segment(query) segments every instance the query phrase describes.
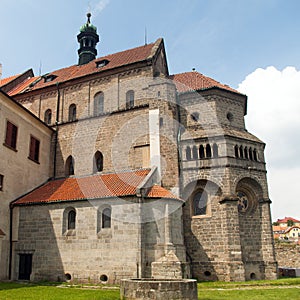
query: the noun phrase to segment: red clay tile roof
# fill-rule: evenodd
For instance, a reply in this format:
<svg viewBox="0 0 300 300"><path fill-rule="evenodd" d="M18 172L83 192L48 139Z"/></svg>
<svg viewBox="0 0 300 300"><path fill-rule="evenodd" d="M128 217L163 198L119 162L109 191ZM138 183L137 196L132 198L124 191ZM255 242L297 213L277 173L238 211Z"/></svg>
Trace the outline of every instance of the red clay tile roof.
<svg viewBox="0 0 300 300"><path fill-rule="evenodd" d="M281 226L277 226L273 225L272 228L273 232L281 232L282 230L282 233L285 229Z"/></svg>
<svg viewBox="0 0 300 300"><path fill-rule="evenodd" d="M300 223L300 221L291 217L286 217L283 219L278 219L277 222L280 223L286 223L290 220L294 222L295 223Z"/></svg>
<svg viewBox="0 0 300 300"><path fill-rule="evenodd" d="M162 198L175 199L179 199L169 191L158 185L155 185L151 187L149 191L148 190L147 198Z"/></svg>
<svg viewBox="0 0 300 300"><path fill-rule="evenodd" d="M3 79L0 79L0 87L1 87L12 81L21 75L22 74L16 74L18 75L14 75Z"/></svg>
<svg viewBox="0 0 300 300"><path fill-rule="evenodd" d="M37 80L37 83L27 90L34 90L54 85L59 82L60 83L68 81L76 78L85 77L83 76L99 73L108 70L128 65L139 62L145 61L152 58L155 54L155 51L162 41L162 39L158 39L156 42L142 46L127 50L112 54L102 57L96 59L86 64L82 65L75 65L57 70L45 75L41 77L35 77L35 79L28 83L27 87L34 81ZM12 94L15 95L25 90L27 88L24 86L16 91L11 91ZM97 69L97 63L106 60L108 63L104 66ZM51 81L45 82L44 78L50 75L54 75L55 78Z"/></svg>
<svg viewBox="0 0 300 300"><path fill-rule="evenodd" d="M13 205L23 205L43 203L66 201L72 201L88 199L95 199L100 198L136 195L136 189L150 172L149 168L140 170L108 174L96 175L78 178L72 177L50 181L15 201ZM161 198L177 198L164 188L153 186L150 190L148 197Z"/></svg>
<svg viewBox="0 0 300 300"><path fill-rule="evenodd" d="M293 229L295 228L300 229L300 227L298 226L290 226L292 227L287 227L289 228L285 229L284 233L288 233Z"/></svg>
<svg viewBox="0 0 300 300"><path fill-rule="evenodd" d="M195 91L199 90L203 90L211 88L216 87L227 90L232 92L239 93L239 92L232 88L227 85L222 84L219 82L198 72L194 71L190 72L186 72L186 73L175 74L168 77L172 80L173 80L179 92L186 92L195 90Z"/></svg>
<svg viewBox="0 0 300 300"><path fill-rule="evenodd" d="M14 88L7 93L8 95L12 96L23 92L27 90L33 82L37 80L40 77L31 77L33 78L28 78L21 83L19 84Z"/></svg>

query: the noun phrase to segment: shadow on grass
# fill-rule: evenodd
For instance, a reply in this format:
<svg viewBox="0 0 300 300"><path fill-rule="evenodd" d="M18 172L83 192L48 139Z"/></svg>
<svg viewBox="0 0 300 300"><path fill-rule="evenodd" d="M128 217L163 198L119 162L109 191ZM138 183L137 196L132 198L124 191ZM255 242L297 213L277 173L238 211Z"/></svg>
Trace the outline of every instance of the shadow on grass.
<svg viewBox="0 0 300 300"><path fill-rule="evenodd" d="M15 282L0 282L0 291L6 290L10 290L15 289L32 287L39 286L56 286L61 285L61 283L43 282L34 283L25 281L19 281Z"/></svg>

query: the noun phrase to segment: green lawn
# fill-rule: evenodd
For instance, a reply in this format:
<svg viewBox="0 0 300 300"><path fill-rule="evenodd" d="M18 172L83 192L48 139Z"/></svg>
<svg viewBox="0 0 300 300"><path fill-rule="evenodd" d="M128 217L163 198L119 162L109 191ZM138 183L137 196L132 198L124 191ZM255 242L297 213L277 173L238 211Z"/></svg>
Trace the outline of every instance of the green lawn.
<svg viewBox="0 0 300 300"><path fill-rule="evenodd" d="M300 299L300 278L298 279L282 279L274 281L257 281L233 283L216 282L198 283L198 290L199 300L269 300L278 299L282 300L291 299L295 300ZM30 300L51 299L55 300L82 299L86 299L91 300L95 299L108 300L114 300L119 299L119 291L116 287L102 286L92 287L94 286L82 286L78 285L68 286L65 284L55 284L43 283L39 284L13 283L0 283L0 300Z"/></svg>

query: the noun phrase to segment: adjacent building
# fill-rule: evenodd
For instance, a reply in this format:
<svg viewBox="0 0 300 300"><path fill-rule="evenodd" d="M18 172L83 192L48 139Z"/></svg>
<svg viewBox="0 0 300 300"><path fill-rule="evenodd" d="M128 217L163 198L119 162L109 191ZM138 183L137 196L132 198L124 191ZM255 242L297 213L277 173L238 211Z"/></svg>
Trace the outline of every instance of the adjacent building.
<svg viewBox="0 0 300 300"><path fill-rule="evenodd" d="M0 91L0 140L1 138L0 150L0 193L1 197L0 216L0 264L1 262L0 275L1 279L7 278L10 258L9 252L12 241L10 234L11 215L10 212L10 202L20 196L28 192L47 181L51 175L49 171L51 156L51 141L53 130L42 122L42 121L2 91ZM15 224L18 224L17 215L14 220Z"/></svg>

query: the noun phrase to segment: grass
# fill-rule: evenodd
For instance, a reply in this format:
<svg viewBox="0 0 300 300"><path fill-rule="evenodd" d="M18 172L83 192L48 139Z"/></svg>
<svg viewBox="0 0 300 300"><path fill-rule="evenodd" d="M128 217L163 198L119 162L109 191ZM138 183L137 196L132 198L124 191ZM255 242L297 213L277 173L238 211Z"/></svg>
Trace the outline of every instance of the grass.
<svg viewBox="0 0 300 300"><path fill-rule="evenodd" d="M287 299L300 300L300 278L294 278L292 279L282 279L270 281L258 281L236 282L218 282L198 283L198 294L199 300L260 300L278 300Z"/></svg>
<svg viewBox="0 0 300 300"><path fill-rule="evenodd" d="M300 278L282 279L271 281L226 282L203 282L198 284L198 294L199 300L257 300L268 300L287 299L300 300ZM115 286L103 286L99 285L95 286L87 285L72 285L53 283L41 283L37 284L31 283L0 283L0 300L36 300L45 299L66 300L70 299L107 300L115 300L119 299L119 289Z"/></svg>
<svg viewBox="0 0 300 300"><path fill-rule="evenodd" d="M107 289L102 288L101 286L97 286L97 290L91 286L88 286L84 289L83 286L70 286L74 288L70 288L68 285L54 284L49 284L45 283L37 284L15 283L0 283L0 300L38 300L42 299L57 300L81 299L96 300L115 300L119 299L119 289L115 289L112 287Z"/></svg>

